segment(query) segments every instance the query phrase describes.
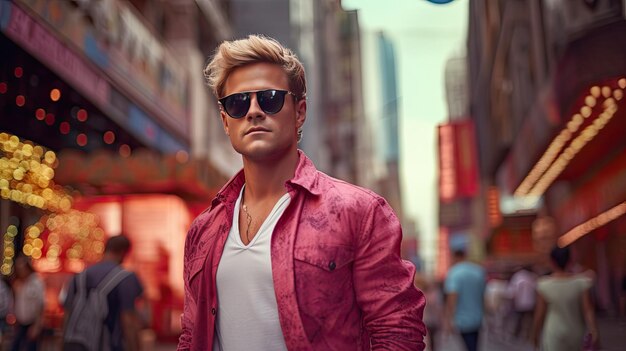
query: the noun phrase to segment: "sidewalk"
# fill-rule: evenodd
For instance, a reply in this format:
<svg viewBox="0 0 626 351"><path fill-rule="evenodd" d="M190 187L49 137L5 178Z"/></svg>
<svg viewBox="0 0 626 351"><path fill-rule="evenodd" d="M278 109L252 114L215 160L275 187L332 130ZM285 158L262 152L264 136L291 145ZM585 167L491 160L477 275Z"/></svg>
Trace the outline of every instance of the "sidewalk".
<svg viewBox="0 0 626 351"><path fill-rule="evenodd" d="M600 337L601 347L598 351L622 351L626 350L626 318L610 317L598 317L597 320ZM510 351L534 351L532 345L507 338L497 335L490 335L486 328L482 328L480 337L479 350L484 351L499 351L503 350ZM443 335L438 335L437 351L464 351L465 349L462 343L460 336L456 335L445 336Z"/></svg>
<svg viewBox="0 0 626 351"><path fill-rule="evenodd" d="M622 351L626 350L626 317L598 317L598 325L602 350L611 351Z"/></svg>
<svg viewBox="0 0 626 351"><path fill-rule="evenodd" d="M608 317L598 317L598 326L600 333L601 349L597 351L622 351L626 350L626 318ZM503 340L497 336L488 334L488 332L482 331L479 350L484 351L534 351L532 345L518 342L511 340ZM437 351L465 351L459 336L455 335L446 336L442 335L438 335L437 340ZM156 343L154 351L176 351L176 344L168 344Z"/></svg>

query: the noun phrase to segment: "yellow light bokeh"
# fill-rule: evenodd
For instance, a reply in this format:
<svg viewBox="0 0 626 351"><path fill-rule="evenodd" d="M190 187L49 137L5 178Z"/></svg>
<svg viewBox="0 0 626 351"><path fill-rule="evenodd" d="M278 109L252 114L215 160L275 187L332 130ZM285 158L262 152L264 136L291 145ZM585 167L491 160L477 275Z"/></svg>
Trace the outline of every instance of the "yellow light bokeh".
<svg viewBox="0 0 626 351"><path fill-rule="evenodd" d="M33 246L29 244L25 244L22 249L23 253L27 256L31 256L33 248Z"/></svg>
<svg viewBox="0 0 626 351"><path fill-rule="evenodd" d="M72 209L73 197L72 191L54 183L55 169L59 162L56 154L52 151L8 133L0 133L0 194L3 198L48 211L38 222L24 229L24 245L20 250L34 259L39 268L58 269L63 265L71 270L90 262L95 262L100 259L104 249L104 231L98 226L98 217L92 213L84 212ZM4 238L3 272L11 272L16 249L13 241L18 231L16 225L8 226ZM43 252L47 253L42 261ZM65 257L70 260L65 262Z"/></svg>

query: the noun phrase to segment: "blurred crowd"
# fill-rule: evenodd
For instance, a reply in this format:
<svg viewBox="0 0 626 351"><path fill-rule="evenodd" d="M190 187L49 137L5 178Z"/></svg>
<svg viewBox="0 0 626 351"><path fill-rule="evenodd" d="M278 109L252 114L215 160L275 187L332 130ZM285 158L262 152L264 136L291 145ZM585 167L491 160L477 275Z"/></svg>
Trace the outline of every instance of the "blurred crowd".
<svg viewBox="0 0 626 351"><path fill-rule="evenodd" d="M143 287L137 276L133 272L125 270L121 265L130 249L130 241L123 234L108 238L104 254L101 260L73 276L66 282L58 297L58 302L64 309L64 321L56 328L46 321L45 307L46 301L46 284L33 266L29 257L20 254L16 257L13 273L0 281L0 350L20 351L49 350L86 351L90 348L117 351L125 349L130 350L153 350L146 342L143 331L147 329L147 321L141 313ZM92 292L101 293L103 300L98 300ZM112 333L103 332L105 326Z"/></svg>
<svg viewBox="0 0 626 351"><path fill-rule="evenodd" d="M452 254L452 265L442 281L420 274L415 277L415 285L423 291L427 302L423 318L428 329L427 350L449 350L447 340L457 334L468 351L480 350L479 339L497 340L502 345L516 345L515 350L601 350L604 345L596 322L594 298L595 272L572 263L569 248L555 247L550 252L550 270L540 265L524 264L509 272L489 272L481 265L467 259L464 249L455 249ZM17 256L14 274L0 281L0 350L62 350L61 337L63 330L47 330L43 321L45 285L26 256ZM626 316L626 277L624 277L618 314L622 322Z"/></svg>
<svg viewBox="0 0 626 351"><path fill-rule="evenodd" d="M540 265L522 264L507 272L487 272L484 267L467 259L463 250L456 250L452 253L453 264L442 281L420 274L416 275L415 284L424 292L427 302L423 318L428 329L427 350L450 350L449 339L456 335L468 351L482 349L479 345L512 345L514 350L593 350L612 349L614 340L602 340L602 332L598 327L596 319L597 308L594 296L596 272L572 263L569 249L556 246L550 251L550 268ZM623 277L618 311L610 311L623 325L626 315L626 277ZM602 311L604 317L608 311Z"/></svg>

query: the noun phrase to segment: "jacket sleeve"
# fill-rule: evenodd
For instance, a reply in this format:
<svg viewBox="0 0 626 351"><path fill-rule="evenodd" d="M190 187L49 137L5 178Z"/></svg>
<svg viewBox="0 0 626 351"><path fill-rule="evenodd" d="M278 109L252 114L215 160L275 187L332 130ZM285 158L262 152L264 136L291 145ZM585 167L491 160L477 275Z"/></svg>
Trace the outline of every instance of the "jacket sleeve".
<svg viewBox="0 0 626 351"><path fill-rule="evenodd" d="M193 223L192 226L187 235L185 243L183 265L184 295L184 304L183 313L181 316L181 320L182 332L179 341L177 351L186 351L191 349L192 341L192 334L194 326L196 307L196 302L190 289L190 276L191 270L190 253L191 239L194 229Z"/></svg>
<svg viewBox="0 0 626 351"><path fill-rule="evenodd" d="M401 227L398 219L384 199L379 197L370 203L355 239L354 281L357 300L363 313L365 327L370 337L372 350L421 350L425 348L424 339L426 328L422 320L425 301L424 294L414 286L415 267L409 262L402 260L400 256L400 245L402 237Z"/></svg>

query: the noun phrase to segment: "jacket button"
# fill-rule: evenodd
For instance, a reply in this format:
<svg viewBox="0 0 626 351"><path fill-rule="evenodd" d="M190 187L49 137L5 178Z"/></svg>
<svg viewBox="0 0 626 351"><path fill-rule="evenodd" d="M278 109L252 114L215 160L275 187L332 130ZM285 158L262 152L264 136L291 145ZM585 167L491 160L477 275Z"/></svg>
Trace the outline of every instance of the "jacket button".
<svg viewBox="0 0 626 351"><path fill-rule="evenodd" d="M336 267L336 265L334 261L332 261L329 263L329 267L330 271L333 271Z"/></svg>
<svg viewBox="0 0 626 351"><path fill-rule="evenodd" d="M211 314L214 315L216 314L216 309L214 308L211 309Z"/></svg>

